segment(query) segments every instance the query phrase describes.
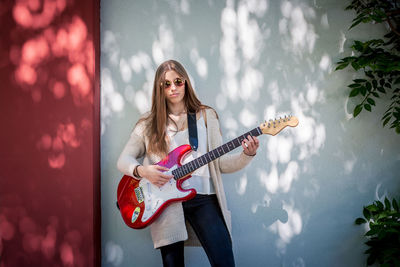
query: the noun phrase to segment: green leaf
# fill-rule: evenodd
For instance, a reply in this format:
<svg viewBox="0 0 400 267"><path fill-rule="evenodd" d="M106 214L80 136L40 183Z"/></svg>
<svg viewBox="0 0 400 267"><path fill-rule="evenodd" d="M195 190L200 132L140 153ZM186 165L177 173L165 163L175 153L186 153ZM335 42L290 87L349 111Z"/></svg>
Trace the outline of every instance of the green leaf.
<svg viewBox="0 0 400 267"><path fill-rule="evenodd" d="M372 86L370 82L367 82L366 84L366 88L369 92L371 90Z"/></svg>
<svg viewBox="0 0 400 267"><path fill-rule="evenodd" d="M363 21L360 19L359 19L353 23L349 28L349 30L356 26L357 25Z"/></svg>
<svg viewBox="0 0 400 267"><path fill-rule="evenodd" d="M362 85L358 83L354 83L347 86L350 88L355 88L363 86Z"/></svg>
<svg viewBox="0 0 400 267"><path fill-rule="evenodd" d="M383 123L383 127L385 127L386 124L390 121L391 117L389 115L389 117L385 119Z"/></svg>
<svg viewBox="0 0 400 267"><path fill-rule="evenodd" d="M340 70L345 68L350 64L348 63L344 63L342 64L341 64L337 67L336 67L335 71Z"/></svg>
<svg viewBox="0 0 400 267"><path fill-rule="evenodd" d="M379 91L383 93L386 93L386 90L382 87L379 87L377 88L378 90Z"/></svg>
<svg viewBox="0 0 400 267"><path fill-rule="evenodd" d="M376 229L372 229L370 230L364 235L369 236L376 235L378 232Z"/></svg>
<svg viewBox="0 0 400 267"><path fill-rule="evenodd" d="M376 92L372 92L372 94L374 97L379 98L379 94Z"/></svg>
<svg viewBox="0 0 400 267"><path fill-rule="evenodd" d="M371 105L367 104L364 104L364 108L368 111L371 112Z"/></svg>
<svg viewBox="0 0 400 267"><path fill-rule="evenodd" d="M360 87L360 91L363 96L365 96L367 91L367 88L365 86L361 86L363 87Z"/></svg>
<svg viewBox="0 0 400 267"><path fill-rule="evenodd" d="M353 97L358 95L360 90L358 89L360 88L355 88L350 92L349 97Z"/></svg>
<svg viewBox="0 0 400 267"><path fill-rule="evenodd" d="M363 43L361 41L355 40L353 45L350 47L352 48L359 52L363 52L364 48Z"/></svg>
<svg viewBox="0 0 400 267"><path fill-rule="evenodd" d="M376 205L378 209L378 210L383 211L384 210L384 206L382 202L378 200L374 202L376 203Z"/></svg>
<svg viewBox="0 0 400 267"><path fill-rule="evenodd" d="M398 205L396 200L394 197L392 201L393 208L395 211L399 211L399 205Z"/></svg>
<svg viewBox="0 0 400 267"><path fill-rule="evenodd" d="M357 117L362 110L363 106L361 105L357 105L354 110L353 112L353 116L354 118Z"/></svg>
<svg viewBox="0 0 400 267"><path fill-rule="evenodd" d="M364 79L354 79L356 80L352 80L356 83L362 83L368 81Z"/></svg>
<svg viewBox="0 0 400 267"><path fill-rule="evenodd" d="M390 83L385 83L385 85L384 86L391 89L392 88Z"/></svg>
<svg viewBox="0 0 400 267"><path fill-rule="evenodd" d="M374 78L374 80L372 80L373 88L375 88L376 90L377 86L377 82Z"/></svg>
<svg viewBox="0 0 400 267"><path fill-rule="evenodd" d="M393 208L395 211L399 211L399 205L398 205L396 200L394 197L392 201Z"/></svg>
<svg viewBox="0 0 400 267"><path fill-rule="evenodd" d="M375 106L375 101L371 98L367 98L367 102L370 104Z"/></svg>
<svg viewBox="0 0 400 267"><path fill-rule="evenodd" d="M392 108L389 108L386 112L382 119L382 120L389 116L391 116L391 112L387 112Z"/></svg>
<svg viewBox="0 0 400 267"><path fill-rule="evenodd" d="M370 204L372 205L367 205L369 206L365 207L368 211L373 212L374 212L379 210L377 206L374 204Z"/></svg>
<svg viewBox="0 0 400 267"><path fill-rule="evenodd" d="M360 69L360 65L356 62L352 62L351 65L354 69L355 71L356 69L356 71Z"/></svg>
<svg viewBox="0 0 400 267"><path fill-rule="evenodd" d="M371 218L371 213L369 209L367 208L369 207L364 207L363 210L363 214L367 221L369 221Z"/></svg>
<svg viewBox="0 0 400 267"><path fill-rule="evenodd" d="M356 225L360 225L368 222L363 218L358 218L355 220L355 223Z"/></svg>
<svg viewBox="0 0 400 267"><path fill-rule="evenodd" d="M374 78L374 77L371 71L366 71L365 74L367 76L370 78L375 80L376 81Z"/></svg>
<svg viewBox="0 0 400 267"><path fill-rule="evenodd" d="M390 210L391 208L391 204L389 200L388 201L387 197L385 197L384 204L385 202L386 210Z"/></svg>

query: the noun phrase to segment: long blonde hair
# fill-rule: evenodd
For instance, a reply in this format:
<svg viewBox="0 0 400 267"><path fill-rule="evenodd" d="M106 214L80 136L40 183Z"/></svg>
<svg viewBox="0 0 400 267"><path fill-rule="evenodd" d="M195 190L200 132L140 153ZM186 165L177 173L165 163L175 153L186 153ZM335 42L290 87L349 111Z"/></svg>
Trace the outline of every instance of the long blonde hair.
<svg viewBox="0 0 400 267"><path fill-rule="evenodd" d="M156 72L154 81L152 97L152 104L150 114L146 117L142 119L146 121L146 129L145 133L149 138L148 153L153 153L163 157L169 152L169 140L166 132L166 128L170 111L168 107L164 89L165 75L167 71L175 71L185 82L185 95L184 97L186 112L196 113L205 108L210 108L207 106L202 104L196 95L190 81L188 74L182 65L178 62L174 60L168 60L159 66Z"/></svg>

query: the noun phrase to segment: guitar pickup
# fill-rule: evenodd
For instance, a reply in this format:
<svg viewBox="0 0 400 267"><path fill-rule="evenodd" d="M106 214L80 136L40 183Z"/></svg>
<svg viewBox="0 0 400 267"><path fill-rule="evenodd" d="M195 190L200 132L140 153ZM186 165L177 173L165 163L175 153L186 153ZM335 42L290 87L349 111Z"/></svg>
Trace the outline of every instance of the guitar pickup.
<svg viewBox="0 0 400 267"><path fill-rule="evenodd" d="M142 203L144 201L144 197L142 188L140 186L134 189L136 198L138 202L138 203Z"/></svg>

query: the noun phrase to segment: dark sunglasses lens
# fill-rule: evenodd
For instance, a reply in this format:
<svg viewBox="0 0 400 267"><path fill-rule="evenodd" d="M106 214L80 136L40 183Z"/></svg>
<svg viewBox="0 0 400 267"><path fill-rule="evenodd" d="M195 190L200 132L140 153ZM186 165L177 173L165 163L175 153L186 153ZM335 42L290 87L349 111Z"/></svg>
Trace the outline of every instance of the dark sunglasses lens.
<svg viewBox="0 0 400 267"><path fill-rule="evenodd" d="M167 88L169 88L171 86L171 82L169 81L165 81L164 87Z"/></svg>
<svg viewBox="0 0 400 267"><path fill-rule="evenodd" d="M183 82L182 79L178 78L177 79L176 78L174 82L176 86L182 86Z"/></svg>

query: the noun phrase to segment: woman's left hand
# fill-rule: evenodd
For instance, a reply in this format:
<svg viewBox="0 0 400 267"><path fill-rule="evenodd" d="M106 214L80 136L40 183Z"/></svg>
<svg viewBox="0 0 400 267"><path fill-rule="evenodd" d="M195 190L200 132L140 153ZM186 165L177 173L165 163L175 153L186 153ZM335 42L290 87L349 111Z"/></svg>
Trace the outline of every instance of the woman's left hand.
<svg viewBox="0 0 400 267"><path fill-rule="evenodd" d="M244 139L242 142L243 151L246 155L251 156L255 156L256 154L256 152L259 146L259 141L257 137L248 135L247 139Z"/></svg>

